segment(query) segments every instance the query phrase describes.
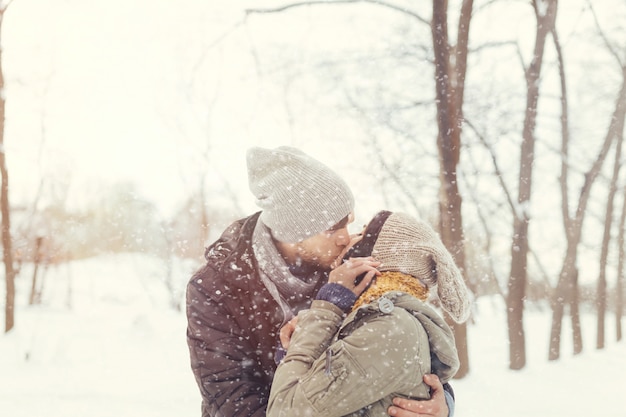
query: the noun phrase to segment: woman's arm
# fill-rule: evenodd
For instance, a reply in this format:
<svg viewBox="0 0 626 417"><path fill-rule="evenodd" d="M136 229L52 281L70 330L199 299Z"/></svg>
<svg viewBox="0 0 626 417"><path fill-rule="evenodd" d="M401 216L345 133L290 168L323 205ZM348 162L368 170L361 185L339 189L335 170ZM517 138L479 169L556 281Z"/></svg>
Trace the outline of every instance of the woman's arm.
<svg viewBox="0 0 626 417"><path fill-rule="evenodd" d="M286 357L277 370L272 386L267 413L267 417L308 415L343 416L360 409L405 388L408 380L412 386L418 372L422 374L430 367L427 342L422 342L426 336L422 327L404 309L396 308L392 314L375 316L364 325L359 326L344 338L330 344L342 321L341 310L330 303L318 300L314 302L311 309L299 313L297 328L293 335ZM427 398L428 393L425 389L423 398Z"/></svg>

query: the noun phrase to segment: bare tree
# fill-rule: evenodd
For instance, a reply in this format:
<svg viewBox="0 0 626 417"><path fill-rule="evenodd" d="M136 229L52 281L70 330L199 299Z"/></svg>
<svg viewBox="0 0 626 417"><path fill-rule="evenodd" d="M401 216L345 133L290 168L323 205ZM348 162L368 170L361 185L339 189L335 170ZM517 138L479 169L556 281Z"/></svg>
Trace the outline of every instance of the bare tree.
<svg viewBox="0 0 626 417"><path fill-rule="evenodd" d="M626 106L626 83L623 83L621 88L608 132L603 144L591 168L585 174L585 180L581 189L577 207L574 216L570 215L569 205L566 197L562 198L565 232L567 240L567 249L552 302L553 315L550 341L549 360L557 360L560 355L561 324L566 303L576 307L578 287L577 278L577 263L578 247L581 240L583 223L592 185L599 174L613 141L616 128L615 124L619 118L623 119ZM580 335L580 324L574 321L574 353L580 353L582 349L582 339ZM562 189L567 189L568 168L565 161L560 180Z"/></svg>
<svg viewBox="0 0 626 417"><path fill-rule="evenodd" d="M4 142L6 97L4 93L5 84L2 63L1 35L0 36L0 93L0 131L0 169L1 175L0 208L2 219L1 229L2 233L3 259L5 269L6 291L5 322L5 332L10 331L14 326L15 286L15 280L16 272L14 267L12 249L9 194L9 182ZM2 27L2 22L9 3L0 9L0 35Z"/></svg>
<svg viewBox="0 0 626 417"><path fill-rule="evenodd" d="M599 275L597 285L596 303L597 309L597 336L596 347L600 349L604 348L605 342L605 323L607 304L607 286L606 271L608 259L609 245L613 220L614 199L617 192L617 183L619 176L621 164L622 142L623 134L617 140L612 178L611 178L605 216L603 237L602 242L599 269Z"/></svg>
<svg viewBox="0 0 626 417"><path fill-rule="evenodd" d="M563 221L567 243L565 255L552 301L553 316L552 321L548 356L549 360L557 360L560 356L561 329L565 306L569 303L572 317L573 343L574 355L582 351L582 336L578 311L578 274L577 267L578 249L582 236L582 228L592 187L600 172L607 155L614 140L623 135L626 112L626 66L602 32L598 23L598 31L603 39L610 54L614 57L621 69L621 86L617 96L604 141L591 167L584 175L584 181L579 194L577 207L573 215L570 213L568 188L569 166L567 159L567 140L563 141L560 185L562 193L562 205Z"/></svg>
<svg viewBox="0 0 626 417"><path fill-rule="evenodd" d="M525 335L523 325L524 299L527 280L527 267L529 248L528 237L528 229L530 219L527 210L530 204L535 141L535 132L539 91L539 85L546 41L547 37L554 27L557 11L557 0L548 0L546 9L541 11L537 0L533 0L532 4L534 9L537 22L535 42L532 61L525 72L527 93L521 148L517 205L514 215L511 254L511 270L508 283L507 310L510 358L509 367L513 369L520 369L524 367L526 362L525 347Z"/></svg>
<svg viewBox="0 0 626 417"><path fill-rule="evenodd" d="M605 341L605 317L607 306L607 295L606 291L607 285L606 272L610 235L613 219L613 207L622 161L622 149L624 137L624 113L620 120L616 120L615 133L616 146L613 173L611 180L605 218L605 225L600 264L600 271L597 289L596 301L597 307L597 337L596 348L603 349ZM618 242L618 262L616 284L615 310L616 318L616 340L621 340L622 336L621 320L623 311L624 281L624 224L626 220L626 197L625 195L619 223ZM609 40L599 22L592 4L589 0L587 2L594 18L596 26L605 45L612 56L620 66L622 70L622 79L626 78L626 62Z"/></svg>
<svg viewBox="0 0 626 417"><path fill-rule="evenodd" d="M456 47L452 47L449 42L447 1L434 0L431 27L435 60L435 76L438 132L437 143L439 152L440 172L439 218L442 241L451 252L459 268L464 272L465 264L464 237L462 219L462 200L458 186L457 172L460 156L463 113L462 109L467 62L469 31L473 4L472 0L463 0L458 26ZM450 321L455 333L456 342L461 362L461 366L455 377L462 378L469 373L469 357L467 347L467 329L465 324L457 324Z"/></svg>
<svg viewBox="0 0 626 417"><path fill-rule="evenodd" d="M38 279L37 281L40 266L42 261L42 245L44 240L42 236L37 236L35 240L35 250L33 262L34 266L33 270L33 274L31 284L31 290L29 298L29 305L38 304L41 300L41 292L38 285Z"/></svg>
<svg viewBox="0 0 626 417"><path fill-rule="evenodd" d="M558 60L559 75L561 90L561 178L567 177L569 168L569 143L570 139L568 98L564 59L561 45L556 28L553 28L552 33ZM576 345L582 343L582 338L580 322L579 301L576 288L570 301L570 305L573 334L573 339L578 342L573 343ZM562 199L569 199L567 184L562 181L560 182ZM577 283L578 271L576 268L573 273L573 280ZM568 216L565 206L562 206L563 218Z"/></svg>

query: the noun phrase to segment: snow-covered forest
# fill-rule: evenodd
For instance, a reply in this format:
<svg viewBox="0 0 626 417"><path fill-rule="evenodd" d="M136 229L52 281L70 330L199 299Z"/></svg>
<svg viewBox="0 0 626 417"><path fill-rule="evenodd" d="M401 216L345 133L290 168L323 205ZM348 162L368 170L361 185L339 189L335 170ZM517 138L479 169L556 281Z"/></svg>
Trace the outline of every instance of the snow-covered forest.
<svg viewBox="0 0 626 417"><path fill-rule="evenodd" d="M446 1L293 1L270 0L226 2L147 0L4 0L0 36L3 89L2 166L8 185L6 218L10 217L11 271L5 268L6 294L3 312L14 319L11 331L0 337L1 388L10 394L0 404L15 416L43 413L36 400L60 407L57 415L73 415L100 408L95 414L195 415L199 398L186 358L183 288L192 271L202 263L202 250L231 221L256 210L246 182L245 149L251 146L297 146L334 168L354 188L357 208L354 232L381 208L405 211L430 220L454 254L476 298L475 317L458 331L469 356L462 377L454 385L459 397L458 415L623 415L624 404L614 387L623 385L626 357L622 334L624 236L626 213L626 174L622 168L626 104L626 3L622 0L488 0ZM586 382L585 398L606 398L583 406L566 403ZM614 378L598 383L597 369L615 369ZM104 375L85 389L90 366ZM123 385L115 382L126 369L133 375ZM94 327L102 327L111 337L104 338Z"/></svg>

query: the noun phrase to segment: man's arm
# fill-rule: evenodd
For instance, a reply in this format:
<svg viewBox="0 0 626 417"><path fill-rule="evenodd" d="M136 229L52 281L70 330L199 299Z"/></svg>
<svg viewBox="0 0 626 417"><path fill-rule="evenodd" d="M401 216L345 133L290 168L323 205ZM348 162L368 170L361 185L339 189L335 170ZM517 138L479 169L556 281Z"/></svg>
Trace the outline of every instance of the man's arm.
<svg viewBox="0 0 626 417"><path fill-rule="evenodd" d="M191 367L199 387L203 402L203 416L213 415L220 416L247 416L264 417L270 387L258 376L263 374L254 357L254 350L244 337L239 337L232 315L218 303L206 295L200 286L191 280L187 288L187 317L188 321L187 340L190 353Z"/></svg>
<svg viewBox="0 0 626 417"><path fill-rule="evenodd" d="M424 382L431 387L431 399L422 401L397 398L393 399L394 405L388 409L388 415L396 417L453 417L454 413L455 400L453 394L445 389L436 375L432 374L424 375Z"/></svg>

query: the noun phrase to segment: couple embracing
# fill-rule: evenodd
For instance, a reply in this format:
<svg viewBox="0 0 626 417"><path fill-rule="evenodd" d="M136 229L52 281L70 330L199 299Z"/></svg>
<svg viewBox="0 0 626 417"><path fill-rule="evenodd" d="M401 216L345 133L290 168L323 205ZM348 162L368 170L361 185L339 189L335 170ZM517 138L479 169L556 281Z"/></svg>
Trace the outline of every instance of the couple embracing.
<svg viewBox="0 0 626 417"><path fill-rule="evenodd" d="M471 299L458 268L432 228L425 222L402 213L379 212L356 239L347 230L353 218L354 198L347 184L328 167L293 147L281 147L275 149L251 148L247 154L249 186L261 211L232 224L205 252L207 262L189 281L187 292L188 341L192 369L202 395L202 416L395 416L404 417L427 416L445 417L454 414L454 396L449 383L459 366L453 333L428 299L433 298L459 323L468 318Z"/></svg>

